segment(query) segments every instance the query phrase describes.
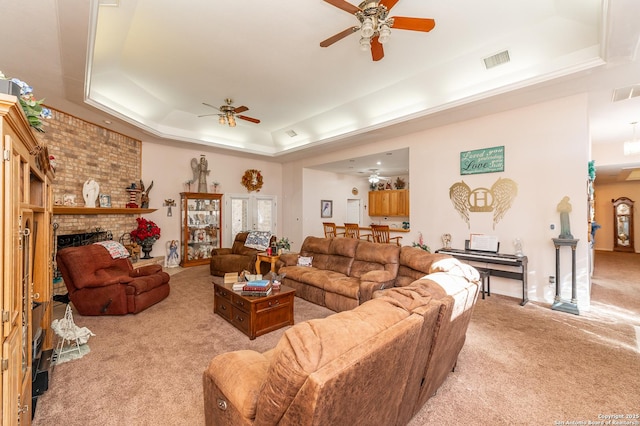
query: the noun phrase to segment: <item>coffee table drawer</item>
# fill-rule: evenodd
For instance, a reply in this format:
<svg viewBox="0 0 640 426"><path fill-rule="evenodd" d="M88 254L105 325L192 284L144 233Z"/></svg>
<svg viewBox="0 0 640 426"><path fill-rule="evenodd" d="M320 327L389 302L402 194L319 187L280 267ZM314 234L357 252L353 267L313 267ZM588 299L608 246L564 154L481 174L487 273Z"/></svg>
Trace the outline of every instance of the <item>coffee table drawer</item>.
<svg viewBox="0 0 640 426"><path fill-rule="evenodd" d="M214 300L214 312L220 315L228 320L232 320L233 309L230 301L220 296L216 293Z"/></svg>
<svg viewBox="0 0 640 426"><path fill-rule="evenodd" d="M225 288L217 286L215 286L215 299L221 298L225 299L229 302L231 303L232 301L233 295L233 291L225 289Z"/></svg>
<svg viewBox="0 0 640 426"><path fill-rule="evenodd" d="M246 334L249 335L251 334L250 325L250 315L246 312L242 310L234 308L233 313L232 323L239 329Z"/></svg>
<svg viewBox="0 0 640 426"><path fill-rule="evenodd" d="M293 297L292 293L287 295L284 295L270 298L270 299L262 301L256 303L256 311L259 312L270 309L273 309L285 305L287 305L292 302Z"/></svg>

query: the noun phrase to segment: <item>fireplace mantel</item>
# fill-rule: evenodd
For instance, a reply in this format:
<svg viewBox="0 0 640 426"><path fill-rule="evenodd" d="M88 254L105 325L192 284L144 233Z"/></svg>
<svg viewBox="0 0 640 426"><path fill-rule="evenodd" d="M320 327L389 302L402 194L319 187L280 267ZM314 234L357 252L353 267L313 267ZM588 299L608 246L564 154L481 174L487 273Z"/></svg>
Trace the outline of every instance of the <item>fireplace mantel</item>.
<svg viewBox="0 0 640 426"><path fill-rule="evenodd" d="M133 214L131 215L150 213L154 212L158 209L142 208L113 208L97 207L93 208L85 207L55 206L53 206L53 215L98 215L121 214Z"/></svg>

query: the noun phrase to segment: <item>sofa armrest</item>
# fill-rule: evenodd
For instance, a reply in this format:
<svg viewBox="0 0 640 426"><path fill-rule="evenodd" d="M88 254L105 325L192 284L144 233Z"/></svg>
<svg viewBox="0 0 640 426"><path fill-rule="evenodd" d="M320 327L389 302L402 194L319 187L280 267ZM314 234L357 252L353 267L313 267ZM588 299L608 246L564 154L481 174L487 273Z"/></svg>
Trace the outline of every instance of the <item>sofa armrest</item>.
<svg viewBox="0 0 640 426"><path fill-rule="evenodd" d="M255 419L256 413L258 396L267 377L270 363L268 357L261 353L251 350L240 350L221 354L212 359L208 367L203 374L203 381L205 397L205 411L225 410L228 405L232 406L239 415L246 419ZM206 400L208 397L216 400Z"/></svg>
<svg viewBox="0 0 640 426"><path fill-rule="evenodd" d="M143 276L146 276L158 273L162 271L162 266L157 264L152 265L147 265L133 269L129 272L129 276L135 278Z"/></svg>
<svg viewBox="0 0 640 426"><path fill-rule="evenodd" d="M293 266L297 265L299 253L283 253L279 258L277 264L279 267L286 266Z"/></svg>
<svg viewBox="0 0 640 426"><path fill-rule="evenodd" d="M211 250L211 256L218 255L225 255L232 254L232 249L230 248L215 248Z"/></svg>
<svg viewBox="0 0 640 426"><path fill-rule="evenodd" d="M382 270L370 271L364 274L361 278L359 297L359 304L361 304L372 298L375 291L386 289L394 286L395 278L396 278L391 272Z"/></svg>

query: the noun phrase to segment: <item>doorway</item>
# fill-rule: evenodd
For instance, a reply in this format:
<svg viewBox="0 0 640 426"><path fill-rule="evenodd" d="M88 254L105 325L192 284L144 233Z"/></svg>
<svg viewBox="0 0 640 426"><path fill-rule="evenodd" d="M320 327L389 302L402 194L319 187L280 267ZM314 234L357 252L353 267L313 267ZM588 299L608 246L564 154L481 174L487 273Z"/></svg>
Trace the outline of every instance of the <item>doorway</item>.
<svg viewBox="0 0 640 426"><path fill-rule="evenodd" d="M267 195L245 194L230 194L226 197L225 206L225 213L223 217L224 238L223 247L231 247L237 233L244 231L269 231L275 234L277 226L276 222L277 212L276 196Z"/></svg>

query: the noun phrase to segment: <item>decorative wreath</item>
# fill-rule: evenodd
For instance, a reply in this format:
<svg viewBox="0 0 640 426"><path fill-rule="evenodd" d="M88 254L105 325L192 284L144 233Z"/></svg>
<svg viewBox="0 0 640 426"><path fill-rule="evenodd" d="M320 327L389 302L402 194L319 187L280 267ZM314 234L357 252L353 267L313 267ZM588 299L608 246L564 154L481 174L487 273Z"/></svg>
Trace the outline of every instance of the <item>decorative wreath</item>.
<svg viewBox="0 0 640 426"><path fill-rule="evenodd" d="M249 169L245 171L245 172L242 178L242 185L246 187L249 192L254 191L259 192L262 187L263 183L263 178L260 171L255 169Z"/></svg>

